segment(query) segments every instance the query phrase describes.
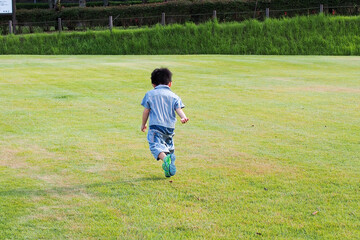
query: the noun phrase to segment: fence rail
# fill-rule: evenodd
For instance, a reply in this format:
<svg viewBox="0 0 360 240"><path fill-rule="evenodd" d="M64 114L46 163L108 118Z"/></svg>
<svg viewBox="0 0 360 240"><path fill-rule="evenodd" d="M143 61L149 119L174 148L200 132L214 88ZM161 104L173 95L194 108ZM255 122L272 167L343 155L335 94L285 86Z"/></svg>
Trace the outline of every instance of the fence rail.
<svg viewBox="0 0 360 240"><path fill-rule="evenodd" d="M0 22L0 34L4 35L13 33L22 34L48 32L99 30L118 28L136 28L146 26L152 26L158 24L173 24L178 23L182 24L188 22L200 23L215 19L220 22L237 21L243 21L249 19L265 20L267 18L273 18L290 17L298 15L309 15L322 13L336 15L338 11L342 12L346 11L347 15L360 15L360 9L355 6L327 6L325 9L323 5L321 5L316 8L313 7L305 8L274 10L268 8L266 9L259 9L254 11L232 12L216 12L216 9L211 13L202 13L187 15L178 14L168 15L164 12L162 15L144 16L125 17L115 16L111 16L99 19L58 19L57 21L35 22L17 22L14 24L7 22Z"/></svg>

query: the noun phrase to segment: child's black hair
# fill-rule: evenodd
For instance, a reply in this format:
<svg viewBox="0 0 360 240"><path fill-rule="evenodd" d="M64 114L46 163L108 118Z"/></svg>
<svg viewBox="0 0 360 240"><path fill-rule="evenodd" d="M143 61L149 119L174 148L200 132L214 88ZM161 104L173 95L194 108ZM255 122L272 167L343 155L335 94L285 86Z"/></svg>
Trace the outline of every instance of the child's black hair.
<svg viewBox="0 0 360 240"><path fill-rule="evenodd" d="M172 74L170 70L166 68L158 68L154 70L151 75L151 81L155 86L162 85L168 85L171 81L172 83Z"/></svg>

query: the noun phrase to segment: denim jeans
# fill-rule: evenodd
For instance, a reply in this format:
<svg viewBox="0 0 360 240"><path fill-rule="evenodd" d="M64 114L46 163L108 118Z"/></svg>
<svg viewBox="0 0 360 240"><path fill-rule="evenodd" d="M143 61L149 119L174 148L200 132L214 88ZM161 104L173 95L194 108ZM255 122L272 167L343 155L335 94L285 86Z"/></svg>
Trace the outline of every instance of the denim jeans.
<svg viewBox="0 0 360 240"><path fill-rule="evenodd" d="M149 147L152 154L156 160L159 160L158 155L162 152L166 153L164 154L171 153L169 154L174 153L175 148L174 144L173 139L174 134L168 135L154 129L149 129L147 136L147 139L149 143Z"/></svg>

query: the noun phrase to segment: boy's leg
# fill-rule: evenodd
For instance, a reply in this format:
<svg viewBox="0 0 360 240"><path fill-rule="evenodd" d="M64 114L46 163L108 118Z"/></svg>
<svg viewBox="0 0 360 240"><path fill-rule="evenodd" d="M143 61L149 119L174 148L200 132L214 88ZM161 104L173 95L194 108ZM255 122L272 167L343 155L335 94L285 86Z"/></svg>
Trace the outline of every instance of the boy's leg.
<svg viewBox="0 0 360 240"><path fill-rule="evenodd" d="M171 176L174 176L176 173L176 169L175 162L176 158L174 153L170 153L172 154L169 154L171 162L169 169L169 172Z"/></svg>
<svg viewBox="0 0 360 240"><path fill-rule="evenodd" d="M159 152L158 159L161 159L163 162L164 159L167 155L163 152L161 152L160 154Z"/></svg>
<svg viewBox="0 0 360 240"><path fill-rule="evenodd" d="M166 155L164 152L162 152L158 155L158 159L164 160L163 161L162 167L164 171L166 177L171 177L172 175L170 173L171 158L170 155Z"/></svg>
<svg viewBox="0 0 360 240"><path fill-rule="evenodd" d="M174 176L176 174L176 170L175 161L176 158L174 153L175 149L173 138L173 135L166 140L166 142L169 152L169 154L171 162L169 169L169 172L171 176Z"/></svg>
<svg viewBox="0 0 360 240"><path fill-rule="evenodd" d="M170 145L166 140L168 139L164 139L164 135L155 131L153 131L150 129L148 133L147 137L149 144L150 150L153 155L155 159L160 160L160 158L163 162L162 167L165 173L166 178L174 175L173 166L170 171L170 166L172 163L172 161L170 153L173 153L173 148L172 139L169 140L171 140Z"/></svg>
<svg viewBox="0 0 360 240"><path fill-rule="evenodd" d="M163 160L166 156L165 152L169 151L168 150L164 141L162 138L162 135L150 129L148 132L147 138L149 145L150 150L152 154L156 160Z"/></svg>
<svg viewBox="0 0 360 240"><path fill-rule="evenodd" d="M176 173L176 169L175 162L176 158L174 153L167 154L167 155L163 152L161 152L158 157L160 159L163 161L164 161L163 166L164 172L165 170L165 174L168 178L168 176L174 176ZM166 158L168 159L165 159ZM168 165L170 166L167 166Z"/></svg>

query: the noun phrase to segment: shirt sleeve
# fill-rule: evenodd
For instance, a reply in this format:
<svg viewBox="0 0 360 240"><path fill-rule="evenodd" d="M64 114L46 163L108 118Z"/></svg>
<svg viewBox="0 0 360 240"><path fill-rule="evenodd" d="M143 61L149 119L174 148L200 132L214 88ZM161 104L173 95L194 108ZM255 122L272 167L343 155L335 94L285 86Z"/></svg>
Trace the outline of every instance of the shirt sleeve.
<svg viewBox="0 0 360 240"><path fill-rule="evenodd" d="M185 107L185 106L180 98L181 97L177 97L174 102L174 110L179 109L177 108L181 108L181 109Z"/></svg>
<svg viewBox="0 0 360 240"><path fill-rule="evenodd" d="M145 95L141 103L142 106L148 109L150 109L149 99L148 94L145 94Z"/></svg>

